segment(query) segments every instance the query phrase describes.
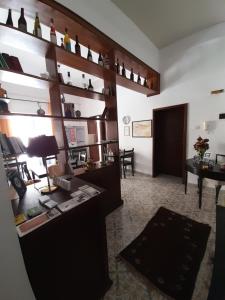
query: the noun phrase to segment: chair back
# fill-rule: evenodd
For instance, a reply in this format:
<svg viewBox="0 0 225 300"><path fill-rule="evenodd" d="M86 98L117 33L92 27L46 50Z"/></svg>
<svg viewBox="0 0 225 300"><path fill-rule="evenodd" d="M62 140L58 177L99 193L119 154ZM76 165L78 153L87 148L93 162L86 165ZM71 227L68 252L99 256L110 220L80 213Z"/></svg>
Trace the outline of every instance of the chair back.
<svg viewBox="0 0 225 300"><path fill-rule="evenodd" d="M225 154L216 154L216 164L223 164L224 166L225 162Z"/></svg>
<svg viewBox="0 0 225 300"><path fill-rule="evenodd" d="M130 149L132 150L125 150L124 148L122 156L123 162L125 159L127 163L127 161L133 162L132 161L134 158L134 148Z"/></svg>

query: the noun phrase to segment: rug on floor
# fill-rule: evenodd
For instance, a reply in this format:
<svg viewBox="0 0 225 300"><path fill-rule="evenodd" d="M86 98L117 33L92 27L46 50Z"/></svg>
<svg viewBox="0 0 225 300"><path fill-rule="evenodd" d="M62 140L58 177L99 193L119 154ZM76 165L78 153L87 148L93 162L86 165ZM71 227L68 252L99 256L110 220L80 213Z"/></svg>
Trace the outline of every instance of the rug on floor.
<svg viewBox="0 0 225 300"><path fill-rule="evenodd" d="M210 229L209 225L200 223L160 206L156 214L148 223L140 235L123 250L119 255L139 271L146 278L164 293L177 300L190 300L195 286L195 282L206 247Z"/></svg>

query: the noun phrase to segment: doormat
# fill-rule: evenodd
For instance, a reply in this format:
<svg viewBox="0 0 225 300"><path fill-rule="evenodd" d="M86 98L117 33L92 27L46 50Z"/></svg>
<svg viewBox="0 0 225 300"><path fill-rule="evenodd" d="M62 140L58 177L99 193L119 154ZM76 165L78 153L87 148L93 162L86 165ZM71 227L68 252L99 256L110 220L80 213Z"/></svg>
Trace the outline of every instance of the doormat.
<svg viewBox="0 0 225 300"><path fill-rule="evenodd" d="M146 226L142 233L121 252L119 256L124 259L161 291L171 297L177 300L190 300L192 296L195 285L196 278L204 255L211 227L209 225L200 223L162 207L161 206L155 215Z"/></svg>

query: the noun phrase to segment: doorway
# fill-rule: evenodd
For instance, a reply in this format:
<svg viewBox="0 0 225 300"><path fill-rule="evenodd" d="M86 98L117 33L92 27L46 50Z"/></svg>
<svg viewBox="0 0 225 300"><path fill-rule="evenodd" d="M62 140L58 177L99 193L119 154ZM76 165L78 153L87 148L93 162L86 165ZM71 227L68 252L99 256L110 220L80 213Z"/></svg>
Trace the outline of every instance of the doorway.
<svg viewBox="0 0 225 300"><path fill-rule="evenodd" d="M181 105L172 106L156 109L153 110L153 178L161 174L166 174L183 178L184 180L184 169L186 157L186 147L187 125L187 112L188 104L183 104Z"/></svg>

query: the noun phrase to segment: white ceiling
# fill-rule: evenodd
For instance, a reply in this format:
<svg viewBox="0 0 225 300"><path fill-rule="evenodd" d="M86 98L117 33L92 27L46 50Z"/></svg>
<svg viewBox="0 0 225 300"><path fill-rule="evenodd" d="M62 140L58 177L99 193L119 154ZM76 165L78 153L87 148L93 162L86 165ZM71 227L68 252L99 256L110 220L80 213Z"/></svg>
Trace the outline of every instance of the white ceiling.
<svg viewBox="0 0 225 300"><path fill-rule="evenodd" d="M141 29L158 48L162 48L178 40L196 32L211 26L225 21L225 0L137 0L110 0L115 4Z"/></svg>

